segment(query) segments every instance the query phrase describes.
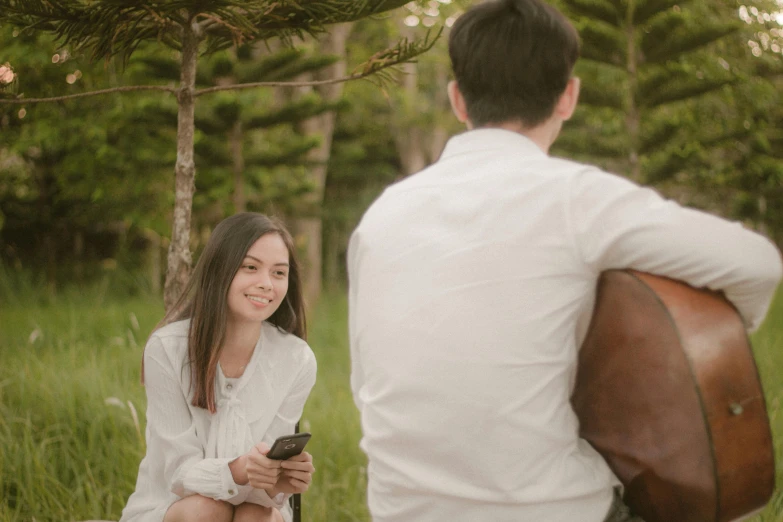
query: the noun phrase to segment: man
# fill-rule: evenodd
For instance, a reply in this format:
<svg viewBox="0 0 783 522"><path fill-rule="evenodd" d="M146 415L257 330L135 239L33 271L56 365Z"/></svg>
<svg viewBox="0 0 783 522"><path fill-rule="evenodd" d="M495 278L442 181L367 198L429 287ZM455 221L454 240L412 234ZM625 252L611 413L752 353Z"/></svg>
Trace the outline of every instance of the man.
<svg viewBox="0 0 783 522"><path fill-rule="evenodd" d="M352 388L365 433L361 444L368 457L368 501L374 522L600 522L606 520L634 520L613 490L617 481L600 455L578 435L578 423L569 401L574 381L578 351L594 301L598 275L606 269L627 268L673 277L695 286L723 290L752 330L762 322L781 274L780 254L769 241L737 224L663 200L657 193L593 167L549 157L547 152L575 108L580 81L570 75L578 55L578 34L560 13L538 0L501 0L478 5L461 16L450 31L449 49L456 81L448 86L454 113L470 130L450 139L438 163L388 188L368 210L351 239L349 257Z"/></svg>

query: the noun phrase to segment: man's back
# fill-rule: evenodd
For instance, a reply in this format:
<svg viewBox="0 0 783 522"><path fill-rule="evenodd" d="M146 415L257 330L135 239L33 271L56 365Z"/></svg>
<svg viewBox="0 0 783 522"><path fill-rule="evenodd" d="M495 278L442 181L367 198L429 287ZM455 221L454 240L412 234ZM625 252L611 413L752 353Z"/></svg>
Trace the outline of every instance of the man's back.
<svg viewBox="0 0 783 522"><path fill-rule="evenodd" d="M388 189L368 211L352 239L349 262L351 289L352 384L364 430L363 448L369 456L369 503L375 521L601 521L611 501L614 478L601 457L578 436L578 424L569 402L575 374L577 350L591 310L598 272L607 268L664 269L695 284L715 284L712 266L701 263L711 247L700 253L668 252L666 244L626 248L625 237L632 233L659 243L671 228L672 249L698 235L691 225L706 233L726 234L734 225L672 205L671 215L661 223L648 223L649 206L668 205L651 192L583 165L549 158L529 140L514 132L484 128L452 139L438 164ZM761 264L777 253L764 240L741 230L747 248L763 252ZM717 259L714 263L730 265L734 259ZM604 220L613 218L626 222L621 226ZM660 227L651 237L648 227Z"/></svg>

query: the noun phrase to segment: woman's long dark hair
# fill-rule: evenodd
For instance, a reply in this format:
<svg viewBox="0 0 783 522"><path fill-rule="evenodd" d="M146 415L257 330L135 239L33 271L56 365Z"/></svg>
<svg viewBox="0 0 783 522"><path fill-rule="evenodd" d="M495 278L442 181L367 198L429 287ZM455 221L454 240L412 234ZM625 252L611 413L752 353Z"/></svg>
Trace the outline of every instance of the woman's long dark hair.
<svg viewBox="0 0 783 522"><path fill-rule="evenodd" d="M283 301L275 312L267 321L288 332L306 340L306 317L299 266L296 260L294 243L291 235L280 220L256 213L245 212L234 215L223 220L214 229L181 296L155 329L185 318L191 318L188 337L188 359L191 373L192 405L207 409L213 414L216 410L216 405L214 384L217 372L217 366L225 339L227 316L227 298L229 287L249 249L260 237L271 233L279 235L287 247L289 256L288 291ZM143 379L143 364L142 360L142 383Z"/></svg>

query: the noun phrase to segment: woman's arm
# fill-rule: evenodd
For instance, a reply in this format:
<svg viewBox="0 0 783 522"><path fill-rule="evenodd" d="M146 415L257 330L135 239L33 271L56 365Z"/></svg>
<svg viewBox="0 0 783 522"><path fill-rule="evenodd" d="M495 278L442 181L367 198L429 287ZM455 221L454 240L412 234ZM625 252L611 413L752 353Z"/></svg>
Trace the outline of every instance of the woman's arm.
<svg viewBox="0 0 783 522"><path fill-rule="evenodd" d="M230 465L236 458L204 458L204 449L196 434L195 427L185 395L180 384L180 369L175 369L165 355L161 339L154 334L147 345L144 356L145 382L147 397L147 455L151 464L159 468L162 481L160 485L182 497L198 494L219 500L224 500L236 505L244 501L252 487L241 484L242 474L237 475L241 482L236 481Z"/></svg>
<svg viewBox="0 0 783 522"><path fill-rule="evenodd" d="M268 450L275 438L280 436L294 433L295 426L301 417L305 403L315 383L317 370L317 365L314 355L308 347L296 378L291 388L266 432L262 442L256 448L262 447ZM281 488L276 487L269 489L255 489L247 496L247 501L270 507L281 507L290 494L280 492ZM253 459L260 460L252 455L249 459L249 465ZM281 476L285 481L286 474L284 470ZM291 488L281 487L284 491ZM312 457L309 461L311 466Z"/></svg>

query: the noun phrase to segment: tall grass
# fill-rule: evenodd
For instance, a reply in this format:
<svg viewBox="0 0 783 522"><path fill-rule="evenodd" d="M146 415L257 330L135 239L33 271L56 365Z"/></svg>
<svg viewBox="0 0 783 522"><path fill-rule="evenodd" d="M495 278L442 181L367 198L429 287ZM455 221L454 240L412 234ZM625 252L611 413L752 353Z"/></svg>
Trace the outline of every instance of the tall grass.
<svg viewBox="0 0 783 522"><path fill-rule="evenodd" d="M764 324L752 337L753 350L764 390L770 422L772 430L776 464L776 488L772 499L766 509L757 517L750 520L754 522L783 522L783 414L780 409L783 402L783 284L778 290L776 298L771 307Z"/></svg>
<svg viewBox="0 0 783 522"><path fill-rule="evenodd" d="M54 295L42 292L33 282L10 285L0 274L0 348L3 357L0 366L0 522L103 519L116 520L134 487L138 464L144 452L145 396L139 381L139 362L145 339L163 312L159 297L145 296L126 298L112 296L111 285L99 284L82 291ZM317 470L311 490L303 496L303 521L369 521L365 500L365 458L358 448L360 426L349 388L350 365L347 346L346 305L343 295L325 295L311 320L310 341L319 362L318 381L305 409L301 427L314 433L308 448L313 454ZM763 328L754 337L756 355L766 393L775 439L778 485L783 485L783 416L779 412L783 394L783 291ZM778 490L772 503L753 522L779 522L783 517L783 494Z"/></svg>
<svg viewBox="0 0 783 522"><path fill-rule="evenodd" d="M135 482L135 474L143 448L144 391L139 382L139 358L147 333L163 311L156 301L149 298L103 300L101 288L96 286L85 296L68 295L41 299L18 300L10 307L4 303L0 312L0 346L3 355L0 373L0 521L61 521L91 518L117 518ZM132 408L141 413L141 425L133 421ZM119 400L106 402L112 396Z"/></svg>

